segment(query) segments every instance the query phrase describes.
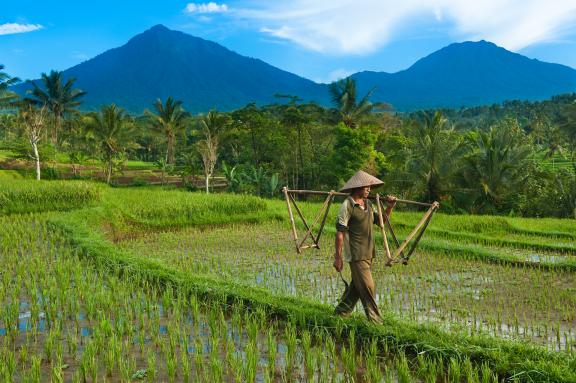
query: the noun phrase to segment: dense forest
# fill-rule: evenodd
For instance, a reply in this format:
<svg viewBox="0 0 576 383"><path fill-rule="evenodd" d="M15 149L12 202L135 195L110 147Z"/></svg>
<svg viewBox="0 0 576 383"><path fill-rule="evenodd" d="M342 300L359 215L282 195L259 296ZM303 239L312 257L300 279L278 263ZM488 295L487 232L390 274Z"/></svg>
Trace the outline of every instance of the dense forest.
<svg viewBox="0 0 576 383"><path fill-rule="evenodd" d="M331 84L329 88L334 107L327 109L289 95L277 95L278 103L262 107L251 104L229 113L214 111L194 116L183 109L181 101L172 98L151 100L150 107L142 116L132 116L116 105L105 105L97 112L79 112L84 92L74 86L74 79L64 79L61 72L51 71L22 98L11 92L9 87L19 82L0 68L0 149L10 150L34 164L38 178L55 175L49 169L56 157L66 155L73 164L97 159L102 165L106 182L112 183L128 159L149 162L166 172L180 174L185 181L202 175L206 190L210 191L210 179L216 174L224 176L230 192L277 196L281 185L303 189L335 190L358 169L364 169L385 181L384 192L422 201L441 201L443 212L568 217L576 217L576 94L562 95L543 102L510 101L502 104L454 110L434 110L405 114L395 112L393 106L369 101L371 93L357 94L355 80L348 78Z"/></svg>

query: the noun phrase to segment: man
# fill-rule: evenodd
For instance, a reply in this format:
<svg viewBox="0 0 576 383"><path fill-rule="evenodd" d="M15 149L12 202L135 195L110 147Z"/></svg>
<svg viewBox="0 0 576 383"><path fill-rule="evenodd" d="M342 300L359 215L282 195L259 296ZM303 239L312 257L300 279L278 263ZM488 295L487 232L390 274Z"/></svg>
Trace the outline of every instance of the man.
<svg viewBox="0 0 576 383"><path fill-rule="evenodd" d="M374 323L383 323L375 299L375 290L371 272L372 260L376 255L374 243L373 224L379 224L377 209L368 199L371 187L384 184L381 180L362 171L358 171L344 186L340 191L350 193L340 207L336 223L337 232L335 242L334 268L340 273L343 268L343 260L349 263L352 277L352 281L346 289L335 311L336 315L347 316L352 312L359 299L362 303L367 317ZM388 206L385 214L389 217L396 202L396 197L387 197ZM344 260L341 253L344 252Z"/></svg>

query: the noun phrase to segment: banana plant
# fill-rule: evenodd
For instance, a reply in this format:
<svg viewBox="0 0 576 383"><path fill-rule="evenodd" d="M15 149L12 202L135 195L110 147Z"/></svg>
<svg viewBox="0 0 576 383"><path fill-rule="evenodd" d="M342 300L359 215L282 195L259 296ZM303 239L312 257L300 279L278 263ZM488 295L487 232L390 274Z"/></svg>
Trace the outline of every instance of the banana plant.
<svg viewBox="0 0 576 383"><path fill-rule="evenodd" d="M227 183L227 187L229 192L239 192L242 182L241 173L238 172L237 165L231 167L223 161L222 164L222 169L224 173Z"/></svg>

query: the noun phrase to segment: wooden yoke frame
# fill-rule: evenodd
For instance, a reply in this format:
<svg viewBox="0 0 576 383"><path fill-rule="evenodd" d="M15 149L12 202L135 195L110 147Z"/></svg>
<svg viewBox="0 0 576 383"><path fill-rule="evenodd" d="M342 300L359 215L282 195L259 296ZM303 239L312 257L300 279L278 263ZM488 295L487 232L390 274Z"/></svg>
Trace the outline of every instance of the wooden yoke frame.
<svg viewBox="0 0 576 383"><path fill-rule="evenodd" d="M320 249L319 241L322 234L330 207L333 201L336 196L342 196L346 197L350 194L332 191L293 190L283 187L282 191L285 197L291 225L292 235L297 252L300 253L307 248L315 248ZM404 240L400 243L396 236L394 229L388 217L385 213L385 209L383 204L387 197L382 198L379 194L367 198L375 200L377 207L379 224L383 240L384 252L387 258L386 265L391 266L396 263L402 263L406 265L415 250L427 227L434 213L440 206L438 202L428 203L399 199L395 199L397 203L409 204L419 206L428 207L428 209L422 218ZM326 197L311 226L308 224L297 204L293 196L294 194L313 195L321 195ZM300 241L298 238L294 216L292 210L292 205L305 226L307 231ZM386 227L389 231L396 248L393 255L391 252L386 231ZM318 231L314 234L313 229L322 219ZM312 244L306 245L305 243L309 236L312 240ZM413 239L414 239L406 254L404 252Z"/></svg>
<svg viewBox="0 0 576 383"><path fill-rule="evenodd" d="M328 213L336 192L332 191L328 192L319 192L327 195L321 208L317 214L311 226L310 227L298 206L292 194L305 194L300 191L290 190L286 187L283 187L282 191L283 191L286 201L291 224L293 238L297 252L301 253L303 249L310 248L315 248L320 249L319 242L326 220ZM307 230L302 240L298 240L294 217L292 211L292 204ZM312 230L322 216L322 220L320 226L316 235L315 236ZM314 244L305 245L306 240L310 236Z"/></svg>
<svg viewBox="0 0 576 383"><path fill-rule="evenodd" d="M377 194L376 199L378 204L379 216L386 256L387 258L386 266L391 266L395 263L401 262L402 264L407 265L409 260L416 248L435 212L440 206L438 202L434 202L431 204L427 204L429 208L421 219L404 240L400 244L396 236L391 223L387 215L382 213L382 201ZM392 256L390 252L387 237L384 230L384 225L381 220L384 220L386 225L390 231L392 238L397 248ZM403 253L406 248L415 236L417 238L413 241L407 254Z"/></svg>

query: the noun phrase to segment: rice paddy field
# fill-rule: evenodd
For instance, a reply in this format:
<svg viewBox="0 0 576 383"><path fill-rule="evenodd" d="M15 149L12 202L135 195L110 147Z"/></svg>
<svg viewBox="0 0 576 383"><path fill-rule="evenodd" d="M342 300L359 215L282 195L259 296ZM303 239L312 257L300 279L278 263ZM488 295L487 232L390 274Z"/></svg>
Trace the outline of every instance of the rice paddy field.
<svg viewBox="0 0 576 383"><path fill-rule="evenodd" d="M537 267L520 267L508 264L493 264L466 257L465 253L449 257L437 251L423 250L407 266L397 265L391 268L384 266L384 260L375 261L373 274L377 285L377 302L382 309L389 310L404 318L422 323L433 322L452 330L465 331L471 334L479 332L501 337L533 341L554 350L571 351L576 348L576 279L573 271L557 270L542 270ZM248 285L264 286L273 292L307 298L335 306L343 290L343 283L332 268L332 242L320 251L297 254L291 245L289 228L280 222L256 225L244 225L208 230L194 228L142 237L120 242L120 246L136 255L160 260L175 268L194 273L211 273L219 277L240 280ZM451 242L439 242L448 248Z"/></svg>
<svg viewBox="0 0 576 383"><path fill-rule="evenodd" d="M231 304L218 298L206 300L198 296L169 288L161 291L142 280L134 279L124 280L81 259L63 235L49 231L43 216L28 216L9 220L4 218L0 222L6 229L2 236L2 264L7 265L3 272L1 296L3 307L0 334L2 338L2 381L127 381L136 380L159 381L317 381L343 381L368 379L392 381L398 378L409 382L414 378L404 354L382 354L376 342L368 343L363 351L358 350L353 334L341 340L320 327L298 331L293 321L277 322L261 309L252 310L241 302ZM461 373L493 379L494 375L486 365L483 370L474 369L469 361L460 367ZM444 372L434 370L435 360L421 359L420 374L426 378Z"/></svg>
<svg viewBox="0 0 576 383"><path fill-rule="evenodd" d="M0 181L0 331L0 380L8 382L95 382L99 381L206 382L576 382L576 221L569 220L474 216L450 216L436 213L417 251L408 264L385 267L382 255L373 263L378 302L384 318L383 326L366 322L360 305L350 319L332 316L332 311L345 287L332 265L336 205L331 210L319 249L296 253L283 201L224 194L208 195L150 188L106 188L91 182ZM398 207L391 217L399 237L404 237L423 214ZM305 215L313 216L320 205L313 202L300 203Z"/></svg>

